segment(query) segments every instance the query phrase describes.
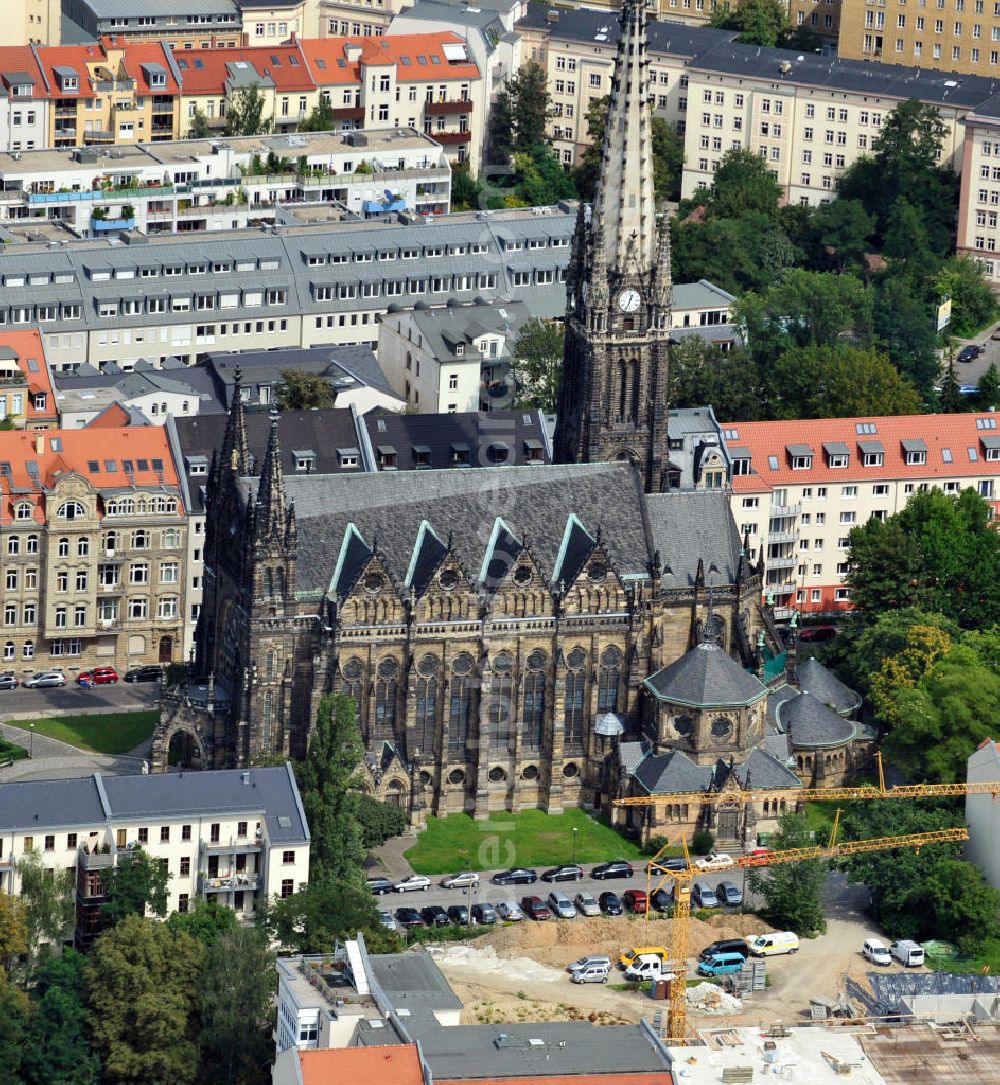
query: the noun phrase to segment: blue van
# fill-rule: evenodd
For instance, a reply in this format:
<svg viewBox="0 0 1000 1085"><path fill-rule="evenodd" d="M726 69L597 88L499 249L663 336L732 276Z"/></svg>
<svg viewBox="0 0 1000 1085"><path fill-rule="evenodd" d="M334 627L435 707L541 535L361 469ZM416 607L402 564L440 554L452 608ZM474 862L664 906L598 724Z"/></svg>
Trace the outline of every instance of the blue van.
<svg viewBox="0 0 1000 1085"><path fill-rule="evenodd" d="M698 973L705 976L716 976L740 971L746 961L744 955L736 952L725 952L714 954L699 962L697 969Z"/></svg>

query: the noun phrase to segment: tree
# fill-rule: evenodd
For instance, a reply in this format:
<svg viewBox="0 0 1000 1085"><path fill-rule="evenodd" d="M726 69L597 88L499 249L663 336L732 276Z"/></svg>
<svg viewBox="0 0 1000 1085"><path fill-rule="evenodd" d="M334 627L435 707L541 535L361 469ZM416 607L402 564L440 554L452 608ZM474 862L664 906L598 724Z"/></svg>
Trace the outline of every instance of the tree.
<svg viewBox="0 0 1000 1085"><path fill-rule="evenodd" d="M18 872L21 879L21 897L26 909L29 958L36 961L40 945L46 943L60 947L72 934L75 917L75 880L72 870L49 871L45 867L38 853L33 850L26 852L18 864Z"/></svg>
<svg viewBox="0 0 1000 1085"><path fill-rule="evenodd" d="M952 648L952 640L948 633L934 625L913 624L907 631L905 644L896 652L885 657L879 670L870 677L870 696L874 710L884 723L891 725L900 722L894 701L896 692L902 689L915 687L931 670L937 661L949 654Z"/></svg>
<svg viewBox="0 0 1000 1085"><path fill-rule="evenodd" d="M997 307L990 287L986 279L982 262L969 257L956 255L947 260L938 274L936 284L939 298L950 297L952 302L951 330L956 336L965 337L973 335L994 319Z"/></svg>
<svg viewBox="0 0 1000 1085"><path fill-rule="evenodd" d="M400 807L388 804L362 793L358 797L357 817L363 833L363 844L366 849L371 850L391 838L399 835L406 829L408 821L405 813Z"/></svg>
<svg viewBox="0 0 1000 1085"><path fill-rule="evenodd" d="M737 39L740 43L770 47L777 46L793 32L788 18L786 6L778 0L743 0L733 11L727 7L716 9L711 18L711 25L724 29L734 29L740 31Z"/></svg>
<svg viewBox="0 0 1000 1085"><path fill-rule="evenodd" d="M876 288L876 302L874 306L874 328L876 337L886 350L895 366L922 392L927 393L937 377L938 361L935 351L936 343L936 326L930 307L914 296L906 282L900 278L887 277Z"/></svg>
<svg viewBox="0 0 1000 1085"><path fill-rule="evenodd" d="M203 139L207 137L211 134L211 126L209 125L207 116L201 109L196 107L188 128L187 135L187 139Z"/></svg>
<svg viewBox="0 0 1000 1085"><path fill-rule="evenodd" d="M28 952L28 932L27 909L23 900L0 891L0 965L8 976L19 958Z"/></svg>
<svg viewBox="0 0 1000 1085"><path fill-rule="evenodd" d="M163 918L167 912L167 884L170 877L166 862L152 858L141 848L136 847L114 866L107 869L104 874L105 901L101 906L101 912L114 925L118 924L128 916L145 916L147 909L154 915Z"/></svg>
<svg viewBox="0 0 1000 1085"><path fill-rule="evenodd" d="M472 177L468 162L455 165L452 170L451 207L452 211L477 209L482 206L482 186L478 179Z"/></svg>
<svg viewBox="0 0 1000 1085"><path fill-rule="evenodd" d="M268 912L268 922L280 944L297 953L331 953L339 940L363 931L370 950L377 952L390 950L398 947L398 940L381 926L374 898L366 888L356 884L311 881L305 889L289 897L276 900Z"/></svg>
<svg viewBox="0 0 1000 1085"><path fill-rule="evenodd" d="M977 406L982 410L987 410L993 407L1000 407L1000 373L997 368L996 362L992 362L989 367L980 378L977 388Z"/></svg>
<svg viewBox="0 0 1000 1085"><path fill-rule="evenodd" d="M27 1026L29 1015L28 999L26 995L6 982L0 982L0 1063L3 1067L3 1080L9 1085L24 1085L26 1080L20 1073L25 1051Z"/></svg>
<svg viewBox="0 0 1000 1085"><path fill-rule="evenodd" d="M940 383L938 397L938 406L941 413L960 413L964 407L963 399L958 378L955 367L954 350L949 346L948 353L948 363Z"/></svg>
<svg viewBox="0 0 1000 1085"><path fill-rule="evenodd" d="M519 406L524 407L540 408L547 413L555 413L562 366L564 335L562 325L552 321L545 321L536 318L526 322L522 327L512 353L512 374L515 397Z"/></svg>
<svg viewBox="0 0 1000 1085"><path fill-rule="evenodd" d="M530 152L533 147L547 142L546 123L551 113L546 71L537 61L529 61L508 77L496 96L496 100L491 110L490 123L491 159L495 164L507 163L513 154Z"/></svg>
<svg viewBox="0 0 1000 1085"><path fill-rule="evenodd" d="M966 629L992 625L1000 603L1000 536L991 525L989 505L971 488L958 495L946 495L936 489L912 495L904 509L884 521L872 520L850 532L848 584L855 607L870 620L874 615L895 607L914 606L945 615Z"/></svg>
<svg viewBox="0 0 1000 1085"><path fill-rule="evenodd" d="M86 996L84 978L86 959L74 950L68 949L61 954L53 957L34 975L33 1011L29 1019L22 1063L23 1080L30 1085L95 1085L100 1076L100 1062L90 1045L86 1025Z"/></svg>
<svg viewBox="0 0 1000 1085"><path fill-rule="evenodd" d="M275 389L275 400L279 411L304 410L315 408L328 408L334 405L334 393L329 381L324 375L293 369L283 369Z"/></svg>
<svg viewBox="0 0 1000 1085"><path fill-rule="evenodd" d="M736 148L728 151L724 154L714 175L708 206L712 216L720 218L737 218L749 211L757 211L773 219L777 213L782 190L775 180L765 160L749 148Z"/></svg>
<svg viewBox="0 0 1000 1085"><path fill-rule="evenodd" d="M836 641L842 646L843 658L838 675L851 687L863 692L868 690L873 675L881 669L885 660L905 651L911 628L918 626L936 628L953 640L959 637L958 625L943 615L921 610L911 606L905 606L898 608L891 608L866 616L869 623L859 620L848 624Z"/></svg>
<svg viewBox="0 0 1000 1085"><path fill-rule="evenodd" d="M767 920L779 928L791 930L802 935L826 931L826 923L822 906L822 893L829 864L824 860L810 860L793 863L778 864L765 870L753 870L748 873L747 882L751 892L762 895L765 903L763 914ZM778 830L769 838L769 846L778 851L811 846L813 842L805 814L787 813L780 817Z"/></svg>
<svg viewBox="0 0 1000 1085"><path fill-rule="evenodd" d="M679 191L684 154L683 140L674 127L661 118L654 116L652 120L651 136L655 194L660 200L675 196ZM572 173L579 198L588 201L593 200L602 157L610 98L606 95L592 101L587 111L586 120L589 143L584 152L581 163Z"/></svg>
<svg viewBox="0 0 1000 1085"><path fill-rule="evenodd" d="M264 118L265 99L257 82L238 90L227 101L225 135L230 136L249 136L269 133L273 126L272 118Z"/></svg>
<svg viewBox="0 0 1000 1085"><path fill-rule="evenodd" d="M220 937L206 952L199 1001L202 1026L200 1038L202 1077L222 1085L265 1085L271 1080L270 1065L273 1053L272 1029L275 999L274 965L276 955L269 949L267 935L261 930L238 927Z"/></svg>
<svg viewBox="0 0 1000 1085"><path fill-rule="evenodd" d="M724 351L696 335L683 337L672 349L668 377L668 402L674 407L693 407L711 404L717 416L732 421L755 420L760 418L763 393L757 368L753 360L745 351L738 349Z"/></svg>
<svg viewBox="0 0 1000 1085"><path fill-rule="evenodd" d="M942 843L921 847L919 855L911 848L864 853L837 861L852 882L866 885L870 889L874 916L891 938L925 939L946 933L966 952L975 953L986 941L995 937L1000 894L985 884L981 870L960 858L961 843ZM928 831L964 825L963 813L952 804L928 801L900 803L849 803L842 819L843 839L866 839Z"/></svg>
<svg viewBox="0 0 1000 1085"><path fill-rule="evenodd" d="M103 1066L102 1081L127 1085L147 1081L170 1082L181 1085L195 1080L198 1070L198 1032L197 999L205 951L201 943L187 934L174 932L164 924L130 914L96 940L85 971L89 1011L89 1031Z"/></svg>
<svg viewBox="0 0 1000 1085"><path fill-rule="evenodd" d="M767 373L768 399L772 416L780 418L812 418L913 414L920 413L921 401L916 389L899 374L886 355L876 350L839 345L794 348L783 353Z"/></svg>
<svg viewBox="0 0 1000 1085"><path fill-rule="evenodd" d="M218 941L238 928L239 924L233 909L214 900L208 900L199 903L196 907L185 913L173 912L166 921L167 926L176 933L185 933L195 938L207 947L211 947Z"/></svg>
<svg viewBox="0 0 1000 1085"><path fill-rule="evenodd" d="M515 205L538 206L550 205L575 194L572 178L559 162L557 155L547 143L536 143L526 150L514 154L514 197L511 202Z"/></svg>
<svg viewBox="0 0 1000 1085"><path fill-rule="evenodd" d="M690 282L705 278L727 291L738 294L748 291L766 291L783 272L798 262L799 254L778 221L763 212L748 211L735 218L719 218L710 216L704 223L676 218L671 220L672 254L675 282Z"/></svg>
<svg viewBox="0 0 1000 1085"><path fill-rule="evenodd" d="M301 767L299 783L304 809L311 833L311 883L360 881L361 865L365 857L361 828L357 821L358 797L356 772L363 758L363 748L355 717L356 708L352 699L341 694L332 694L322 697L317 713L316 730L310 741L305 761Z"/></svg>
<svg viewBox="0 0 1000 1085"><path fill-rule="evenodd" d="M833 200L820 206L815 212L814 223L821 244L829 250L831 263L841 273L848 271L857 272L863 269L865 255L871 247L871 238L875 225L874 216L870 215L860 201L842 198Z"/></svg>
<svg viewBox="0 0 1000 1085"><path fill-rule="evenodd" d="M298 126L298 131L305 132L332 131L337 125L333 115L331 103L328 95L320 94L317 104L313 108L308 116L301 121Z"/></svg>

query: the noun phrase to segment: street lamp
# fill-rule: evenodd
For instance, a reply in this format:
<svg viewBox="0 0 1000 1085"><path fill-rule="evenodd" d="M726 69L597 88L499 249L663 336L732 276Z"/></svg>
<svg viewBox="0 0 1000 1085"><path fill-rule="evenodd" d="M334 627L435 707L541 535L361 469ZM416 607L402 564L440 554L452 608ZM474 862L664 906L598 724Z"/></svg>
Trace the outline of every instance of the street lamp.
<svg viewBox="0 0 1000 1085"><path fill-rule="evenodd" d="M573 836L572 837L573 844L572 861L575 865L576 859L577 835L579 831L577 827L573 827L572 832Z"/></svg>
<svg viewBox="0 0 1000 1085"><path fill-rule="evenodd" d="M29 722L29 759L32 759L33 755L33 744L34 722Z"/></svg>

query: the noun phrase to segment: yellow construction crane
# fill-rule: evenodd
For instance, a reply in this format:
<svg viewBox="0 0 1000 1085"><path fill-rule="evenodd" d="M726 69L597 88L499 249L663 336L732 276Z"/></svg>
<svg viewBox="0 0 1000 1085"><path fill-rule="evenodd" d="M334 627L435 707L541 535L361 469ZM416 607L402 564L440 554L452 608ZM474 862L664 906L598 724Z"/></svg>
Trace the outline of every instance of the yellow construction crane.
<svg viewBox="0 0 1000 1085"><path fill-rule="evenodd" d="M670 958L666 967L675 974L670 986L668 1036L672 1042L681 1043L686 1039L686 979L689 933L691 882L703 872L691 864L685 838L682 833L679 840L688 866L680 870L667 870L657 863L666 850L676 845L677 841L668 841L647 864L647 921L653 889L654 870L661 877L655 889L660 888L668 878L675 880ZM762 854L742 856L726 864L712 866L712 872L760 867L816 859L830 859L848 855L912 846L918 852L923 845L968 840L968 832L965 826L900 836L836 843L840 812L838 808L828 844Z"/></svg>

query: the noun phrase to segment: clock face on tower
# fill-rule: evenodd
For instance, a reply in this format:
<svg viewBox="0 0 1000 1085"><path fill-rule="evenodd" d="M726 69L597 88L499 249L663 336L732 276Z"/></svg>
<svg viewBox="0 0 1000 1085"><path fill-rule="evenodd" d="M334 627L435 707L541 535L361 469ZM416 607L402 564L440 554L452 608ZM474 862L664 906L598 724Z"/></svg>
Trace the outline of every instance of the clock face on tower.
<svg viewBox="0 0 1000 1085"><path fill-rule="evenodd" d="M634 313L639 309L641 302L640 294L634 289L629 288L622 291L618 297L618 304L623 313Z"/></svg>

